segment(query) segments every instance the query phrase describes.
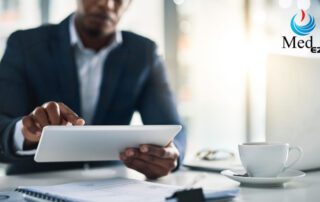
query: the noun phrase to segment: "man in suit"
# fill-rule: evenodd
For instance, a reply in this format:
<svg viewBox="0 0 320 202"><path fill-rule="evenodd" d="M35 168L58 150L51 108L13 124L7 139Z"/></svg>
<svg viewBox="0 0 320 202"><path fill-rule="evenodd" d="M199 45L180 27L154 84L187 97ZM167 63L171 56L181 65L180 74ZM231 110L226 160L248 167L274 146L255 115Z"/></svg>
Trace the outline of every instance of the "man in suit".
<svg viewBox="0 0 320 202"><path fill-rule="evenodd" d="M141 36L129 32L119 31L117 25L122 15L130 4L130 0L78 0L78 10L58 25L48 25L25 31L17 31L9 37L6 50L0 64L0 130L1 140L0 155L2 160L26 169L30 165L34 167L54 167L53 164L38 165L34 163L30 154L34 154L34 150L37 146L43 127L50 125L64 125L68 123L75 125L125 125L129 124L134 111L139 111L144 124L181 124L171 92L170 92L163 62L157 53L157 48L154 42ZM142 145L138 148L128 148L120 154L120 158L127 167L134 169L144 174L149 178L156 178L166 175L176 169L183 158L185 149L185 135L182 131L172 143L164 147L160 147L152 145Z"/></svg>

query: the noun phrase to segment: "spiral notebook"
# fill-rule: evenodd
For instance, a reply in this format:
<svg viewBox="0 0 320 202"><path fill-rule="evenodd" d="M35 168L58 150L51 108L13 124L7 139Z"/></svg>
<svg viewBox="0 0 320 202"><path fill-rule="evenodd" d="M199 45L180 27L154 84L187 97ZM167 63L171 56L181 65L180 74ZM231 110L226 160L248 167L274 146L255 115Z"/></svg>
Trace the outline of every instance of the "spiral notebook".
<svg viewBox="0 0 320 202"><path fill-rule="evenodd" d="M40 186L18 187L15 191L23 193L26 200L29 201L38 201L36 202L44 201L67 202L100 202L111 201L115 202L119 201L124 202L141 201L160 202L164 202L166 197L170 196L175 192L182 189L182 187L148 182L122 178L113 178L104 180L80 182L49 186ZM232 189L228 190L205 190L204 194L206 198L215 199L235 197L239 190L237 189Z"/></svg>

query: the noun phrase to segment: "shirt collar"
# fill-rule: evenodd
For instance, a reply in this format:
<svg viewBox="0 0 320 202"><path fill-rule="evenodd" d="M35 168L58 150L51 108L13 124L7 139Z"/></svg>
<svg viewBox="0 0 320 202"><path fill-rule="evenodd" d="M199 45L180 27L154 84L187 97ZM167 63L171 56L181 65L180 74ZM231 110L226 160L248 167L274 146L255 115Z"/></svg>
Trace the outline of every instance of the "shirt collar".
<svg viewBox="0 0 320 202"><path fill-rule="evenodd" d="M70 19L69 27L70 37L71 46L75 46L74 45L78 46L80 50L87 50L87 48L85 48L76 30L75 23L75 14L73 14ZM115 35L115 37L113 41L107 46L102 49L112 49L122 44L123 40L121 32L122 31L116 30Z"/></svg>

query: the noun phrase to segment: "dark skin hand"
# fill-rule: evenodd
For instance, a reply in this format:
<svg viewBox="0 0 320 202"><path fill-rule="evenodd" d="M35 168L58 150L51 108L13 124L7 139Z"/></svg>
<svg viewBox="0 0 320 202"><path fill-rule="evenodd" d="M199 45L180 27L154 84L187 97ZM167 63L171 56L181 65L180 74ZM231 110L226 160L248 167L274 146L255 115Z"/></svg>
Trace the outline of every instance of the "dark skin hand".
<svg viewBox="0 0 320 202"><path fill-rule="evenodd" d="M144 174L147 178L152 179L156 179L168 175L172 170L176 168L179 155L179 151L172 142L167 145L168 146L162 147L151 145L142 145L138 148L129 148L124 151L120 153L120 158L126 166L139 172Z"/></svg>
<svg viewBox="0 0 320 202"><path fill-rule="evenodd" d="M52 102L48 102L36 108L28 115L23 117L22 122L23 124L22 133L24 137L24 146L29 149L37 148L36 147L40 139L41 133L44 127L50 125L67 125L69 122L73 125L78 125L80 126L85 124L85 121L81 118L79 116L63 103Z"/></svg>

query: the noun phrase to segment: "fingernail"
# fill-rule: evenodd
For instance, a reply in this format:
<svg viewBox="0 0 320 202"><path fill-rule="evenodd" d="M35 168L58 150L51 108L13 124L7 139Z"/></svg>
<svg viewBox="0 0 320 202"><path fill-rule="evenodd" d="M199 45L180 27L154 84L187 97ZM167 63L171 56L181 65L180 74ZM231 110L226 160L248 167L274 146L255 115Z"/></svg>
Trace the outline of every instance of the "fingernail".
<svg viewBox="0 0 320 202"><path fill-rule="evenodd" d="M79 125L84 125L85 124L85 120L83 119L78 119L76 123Z"/></svg>
<svg viewBox="0 0 320 202"><path fill-rule="evenodd" d="M132 150L128 150L126 153L127 156L130 157L134 156L134 152Z"/></svg>
<svg viewBox="0 0 320 202"><path fill-rule="evenodd" d="M145 153L148 152L148 147L144 145L144 146L141 147L141 152Z"/></svg>

